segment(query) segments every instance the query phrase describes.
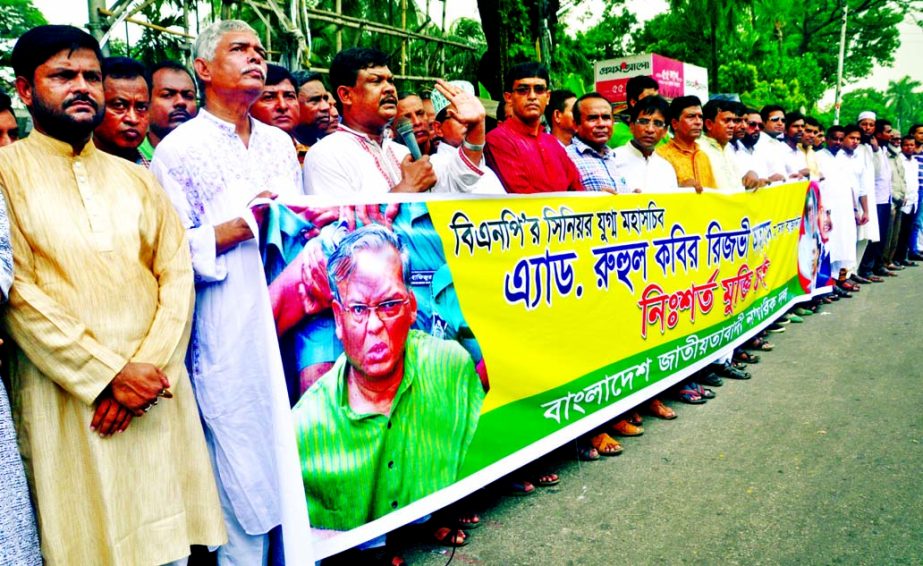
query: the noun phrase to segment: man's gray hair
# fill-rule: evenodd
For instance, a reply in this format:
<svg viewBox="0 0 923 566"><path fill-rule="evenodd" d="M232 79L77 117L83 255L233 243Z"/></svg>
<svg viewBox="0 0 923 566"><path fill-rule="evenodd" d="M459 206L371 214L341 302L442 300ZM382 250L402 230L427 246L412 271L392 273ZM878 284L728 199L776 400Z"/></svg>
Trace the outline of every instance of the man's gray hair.
<svg viewBox="0 0 923 566"><path fill-rule="evenodd" d="M218 43L223 35L230 32L249 32L257 35L255 30L251 26L245 22L240 20L221 20L212 23L202 31L196 40L194 58L201 58L209 62L213 60Z"/></svg>
<svg viewBox="0 0 923 566"><path fill-rule="evenodd" d="M388 229L376 224L371 224L359 228L344 237L328 259L327 266L328 279L332 295L338 301L342 301L339 293L338 284L343 282L351 275L355 268L354 257L357 252L365 250L376 251L389 247L397 251L401 260L403 281L406 287L410 289L410 262L409 253L401 238Z"/></svg>

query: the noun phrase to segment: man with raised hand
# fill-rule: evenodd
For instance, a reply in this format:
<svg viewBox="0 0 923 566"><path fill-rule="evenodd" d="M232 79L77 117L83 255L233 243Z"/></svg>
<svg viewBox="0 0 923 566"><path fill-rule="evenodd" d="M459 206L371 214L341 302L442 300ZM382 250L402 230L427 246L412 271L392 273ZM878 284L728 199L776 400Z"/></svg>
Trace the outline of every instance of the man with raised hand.
<svg viewBox="0 0 923 566"><path fill-rule="evenodd" d="M195 322L188 361L218 484L229 542L218 550L219 564L266 564L270 546L270 532L277 533L281 524L286 563L305 564L307 517L299 473L283 368L257 239L258 227L249 206L254 199L302 195L299 164L289 135L250 117L249 108L263 91L266 74L265 51L251 26L239 20L213 22L196 40L194 68L203 87L205 106L195 118L181 125L158 145L151 168L169 194L187 232L197 284Z"/></svg>
<svg viewBox="0 0 923 566"><path fill-rule="evenodd" d="M419 193L431 190L437 182L459 184L459 192L469 192L482 176L482 169L478 166L484 146L484 110L480 103L464 103L455 116L469 128L462 150L455 153L455 157L436 168L426 155L415 161L407 148L393 140L387 127L398 113L398 98L387 55L375 49L353 48L339 52L332 61L330 78L340 107L342 121L337 131L318 142L306 156L304 166L305 193L342 197L358 194L379 195L391 192ZM440 81L443 93L451 100L458 96L467 97L461 91Z"/></svg>
<svg viewBox="0 0 923 566"><path fill-rule="evenodd" d="M31 113L35 128L27 139L0 150L0 185L9 207L15 278L2 321L14 344L11 367L14 412L39 518L43 556L47 564L144 564L185 563L192 545L219 545L226 539L207 449L184 361L192 318L193 276L183 228L161 187L147 170L96 149L90 137L103 118L104 92L100 49L94 37L71 26L40 26L25 33L17 42L11 56L18 94Z"/></svg>
<svg viewBox="0 0 923 566"><path fill-rule="evenodd" d="M437 89L433 90L430 99L436 112L433 127L435 136L440 139L436 152L431 158L435 168L440 169L439 162L445 160L453 160L457 152L466 151L464 147L470 128L456 117L459 110L458 105L467 101L474 105L474 88L472 84L466 81L449 81L450 86L460 89L468 97L456 97L456 102L451 102ZM505 190L494 172L484 164L482 159L476 163L484 175L470 188L472 194L505 194ZM467 188L467 185L462 185L437 182L432 192L451 192L456 188L460 189Z"/></svg>

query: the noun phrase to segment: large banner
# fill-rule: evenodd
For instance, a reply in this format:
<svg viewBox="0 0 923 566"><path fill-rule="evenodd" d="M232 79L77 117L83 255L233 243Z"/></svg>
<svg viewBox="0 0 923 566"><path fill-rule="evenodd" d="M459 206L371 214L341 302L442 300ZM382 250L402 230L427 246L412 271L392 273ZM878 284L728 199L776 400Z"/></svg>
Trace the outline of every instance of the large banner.
<svg viewBox="0 0 923 566"><path fill-rule="evenodd" d="M431 513L571 440L675 384L749 338L795 302L807 299L830 279L824 244L829 226L816 186L800 182L738 194L597 194L456 199L326 207L316 201L272 206L262 213L264 257L288 378L305 488L317 557L334 554ZM390 370L403 365L399 381Z"/></svg>

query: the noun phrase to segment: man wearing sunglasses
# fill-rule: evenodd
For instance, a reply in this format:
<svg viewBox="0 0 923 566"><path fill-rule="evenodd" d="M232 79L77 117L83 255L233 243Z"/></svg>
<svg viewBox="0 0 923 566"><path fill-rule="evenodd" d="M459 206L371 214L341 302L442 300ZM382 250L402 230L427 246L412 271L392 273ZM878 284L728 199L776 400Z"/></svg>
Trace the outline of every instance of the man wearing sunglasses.
<svg viewBox="0 0 923 566"><path fill-rule="evenodd" d="M760 112L764 125L763 130L765 134L777 140L781 140L785 132L785 111L780 105L767 105L762 108Z"/></svg>
<svg viewBox="0 0 923 566"><path fill-rule="evenodd" d="M504 99L510 108L511 116L487 135L487 146L485 153L488 165L494 170L509 193L527 193L584 190L579 173L556 138L543 130L541 119L550 97L548 69L539 63L522 63L511 68L506 77Z"/></svg>
<svg viewBox="0 0 923 566"><path fill-rule="evenodd" d="M742 123L743 133L734 143L735 157L739 170L746 171L754 171L761 180L762 184L767 184L785 180L784 164L771 145L775 142L772 138L762 135L764 124L761 114L754 109L744 108L741 113L743 118Z"/></svg>
<svg viewBox="0 0 923 566"><path fill-rule="evenodd" d="M469 354L456 342L436 338L411 328L417 315L417 300L409 288L409 255L394 232L377 225L367 225L345 236L327 261L337 337L342 341L344 350L333 367L308 390L292 410L312 527L339 531L352 529L407 505L456 481L475 431L485 392Z"/></svg>

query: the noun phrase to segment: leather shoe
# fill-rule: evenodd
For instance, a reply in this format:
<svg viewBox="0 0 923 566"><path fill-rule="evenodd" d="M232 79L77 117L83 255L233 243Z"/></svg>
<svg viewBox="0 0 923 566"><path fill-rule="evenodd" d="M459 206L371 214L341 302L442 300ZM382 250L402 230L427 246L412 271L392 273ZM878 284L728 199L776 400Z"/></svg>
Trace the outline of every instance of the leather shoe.
<svg viewBox="0 0 923 566"><path fill-rule="evenodd" d="M916 262L908 260L899 260L900 265L901 265L905 267L917 267L918 265Z"/></svg>
<svg viewBox="0 0 923 566"><path fill-rule="evenodd" d="M908 254L908 259L914 261L923 261L923 255L913 252L912 252Z"/></svg>
<svg viewBox="0 0 923 566"><path fill-rule="evenodd" d="M618 435L627 437L634 436L638 436L642 435L644 431L643 427L634 425L625 420L620 420L611 427Z"/></svg>
<svg viewBox="0 0 923 566"><path fill-rule="evenodd" d="M851 298L852 296L845 288L838 286L834 286L833 290L833 294L839 298Z"/></svg>
<svg viewBox="0 0 923 566"><path fill-rule="evenodd" d="M850 280L855 283L864 284L869 284L873 281L867 277L858 274L854 274L850 276Z"/></svg>

